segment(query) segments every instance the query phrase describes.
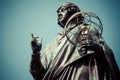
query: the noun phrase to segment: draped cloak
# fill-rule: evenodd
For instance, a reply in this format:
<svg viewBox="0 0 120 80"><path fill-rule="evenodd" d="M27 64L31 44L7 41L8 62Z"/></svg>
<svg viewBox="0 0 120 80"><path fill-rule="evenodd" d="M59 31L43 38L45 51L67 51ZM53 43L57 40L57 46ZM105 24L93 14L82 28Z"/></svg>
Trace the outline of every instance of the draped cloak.
<svg viewBox="0 0 120 80"><path fill-rule="evenodd" d="M112 51L109 47L105 42L102 37L97 41L102 43L97 44L101 46L100 50L97 50L97 52L88 52L87 54L81 55L81 52L79 52L76 46L72 44L68 40L65 36L66 35L61 34L61 35L54 40L54 41L49 44L48 45L46 49L45 48L45 53L43 55L41 59L42 63L43 66L46 71L45 75L44 75L42 80L120 80L120 73L117 65ZM70 35L70 39L74 41L75 41L76 37L75 35ZM73 29L73 32L76 32L80 30L76 27L76 29ZM93 31L94 33L95 29L96 28L91 28L91 32ZM43 72L39 73L42 74L42 73Z"/></svg>

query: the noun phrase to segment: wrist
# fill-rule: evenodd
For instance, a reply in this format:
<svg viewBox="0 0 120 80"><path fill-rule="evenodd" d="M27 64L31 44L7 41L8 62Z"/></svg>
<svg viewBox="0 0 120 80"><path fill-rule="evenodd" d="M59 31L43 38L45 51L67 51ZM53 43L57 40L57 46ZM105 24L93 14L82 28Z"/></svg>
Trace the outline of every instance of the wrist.
<svg viewBox="0 0 120 80"><path fill-rule="evenodd" d="M40 53L32 53L31 58L33 60L39 60L40 58Z"/></svg>
<svg viewBox="0 0 120 80"><path fill-rule="evenodd" d="M35 51L37 50L33 51L35 50L31 51L34 53L32 54L40 54L40 51Z"/></svg>

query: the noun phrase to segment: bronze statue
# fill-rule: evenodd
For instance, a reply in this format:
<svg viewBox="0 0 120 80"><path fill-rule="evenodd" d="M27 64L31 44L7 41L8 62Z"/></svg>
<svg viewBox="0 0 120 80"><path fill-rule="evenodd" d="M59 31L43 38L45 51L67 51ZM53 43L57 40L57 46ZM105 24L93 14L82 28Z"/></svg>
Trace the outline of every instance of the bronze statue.
<svg viewBox="0 0 120 80"><path fill-rule="evenodd" d="M37 41L37 37L33 37L35 36L32 34L32 38L31 45L33 53L32 54L30 66L30 72L35 80L120 80L120 74L119 69L114 58L113 52L112 51L106 43L102 37L102 31L103 29L102 24L98 16L91 12L85 12L80 10L75 4L67 2L60 6L57 11L58 17L58 23L63 29L63 31L59 34L57 38L55 38L52 42L47 45L44 53L41 58L40 56L41 54L40 53L42 45L42 40L41 43L39 43ZM96 22L98 19L98 23Z"/></svg>

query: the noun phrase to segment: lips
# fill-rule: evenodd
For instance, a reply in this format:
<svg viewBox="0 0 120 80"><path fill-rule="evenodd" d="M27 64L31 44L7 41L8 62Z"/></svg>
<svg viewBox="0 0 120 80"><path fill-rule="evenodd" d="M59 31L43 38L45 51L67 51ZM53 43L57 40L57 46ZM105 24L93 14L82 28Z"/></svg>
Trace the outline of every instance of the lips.
<svg viewBox="0 0 120 80"><path fill-rule="evenodd" d="M62 19L62 14L58 14L58 20Z"/></svg>
<svg viewBox="0 0 120 80"><path fill-rule="evenodd" d="M62 15L58 17L58 21L62 21L64 17Z"/></svg>
<svg viewBox="0 0 120 80"><path fill-rule="evenodd" d="M59 22L62 18L62 16L59 16L58 19Z"/></svg>

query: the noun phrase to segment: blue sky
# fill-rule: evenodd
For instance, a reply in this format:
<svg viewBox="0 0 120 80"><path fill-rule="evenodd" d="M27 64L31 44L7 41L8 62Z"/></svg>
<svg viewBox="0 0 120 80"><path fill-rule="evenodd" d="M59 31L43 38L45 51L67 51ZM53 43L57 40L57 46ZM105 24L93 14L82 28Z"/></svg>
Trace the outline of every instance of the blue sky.
<svg viewBox="0 0 120 80"><path fill-rule="evenodd" d="M117 62L120 69L120 59L119 55L120 51L119 44L120 46L120 37L119 39L120 29L119 25L120 21L120 11L119 7L120 3L118 0L72 0L24 0L0 0L0 80L33 80L32 77L29 72L29 66L31 54L31 49L30 45L31 37L31 33L33 33L37 36L41 37L43 39L43 43L42 52L43 52L46 45L48 43L56 37L58 32L62 30L57 23L57 16L56 11L59 6L65 2L72 2L79 6L79 8L83 11L91 11L97 14L100 18L103 24L103 36L108 45L111 47L114 53Z"/></svg>

